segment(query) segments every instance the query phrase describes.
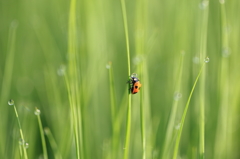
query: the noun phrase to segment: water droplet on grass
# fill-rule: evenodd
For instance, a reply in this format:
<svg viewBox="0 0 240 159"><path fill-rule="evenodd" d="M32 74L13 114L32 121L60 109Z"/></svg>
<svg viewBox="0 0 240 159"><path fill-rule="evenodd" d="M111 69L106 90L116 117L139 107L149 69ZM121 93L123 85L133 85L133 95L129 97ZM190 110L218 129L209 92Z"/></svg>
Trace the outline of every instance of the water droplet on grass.
<svg viewBox="0 0 240 159"><path fill-rule="evenodd" d="M26 149L29 148L29 145L26 141L24 144L24 148Z"/></svg>
<svg viewBox="0 0 240 159"><path fill-rule="evenodd" d="M60 77L61 76L65 75L66 70L66 66L64 65L60 65L59 70L58 68L57 73Z"/></svg>
<svg viewBox="0 0 240 159"><path fill-rule="evenodd" d="M23 145L25 143L23 139L21 137L19 140L19 145Z"/></svg>
<svg viewBox="0 0 240 159"><path fill-rule="evenodd" d="M177 101L182 97L182 94L179 92L175 92L174 95L174 100Z"/></svg>
<svg viewBox="0 0 240 159"><path fill-rule="evenodd" d="M38 109L36 109L34 113L36 115L40 115L41 111Z"/></svg>
<svg viewBox="0 0 240 159"><path fill-rule="evenodd" d="M206 57L204 60L205 63L208 63L210 61L209 57Z"/></svg>
<svg viewBox="0 0 240 159"><path fill-rule="evenodd" d="M201 3L200 1L199 8L203 10L206 9L207 5L208 7L209 1L207 0L203 0Z"/></svg>
<svg viewBox="0 0 240 159"><path fill-rule="evenodd" d="M8 102L9 107L10 106L14 105L14 100L12 99L11 98Z"/></svg>
<svg viewBox="0 0 240 159"><path fill-rule="evenodd" d="M178 123L175 127L176 130L180 130L179 129L181 125L181 123Z"/></svg>
<svg viewBox="0 0 240 159"><path fill-rule="evenodd" d="M139 56L135 56L133 59L133 63L136 65L140 64L143 60L142 56L138 55Z"/></svg>
<svg viewBox="0 0 240 159"><path fill-rule="evenodd" d="M225 57L229 57L230 55L230 49L226 47L222 49L222 56Z"/></svg>
<svg viewBox="0 0 240 159"><path fill-rule="evenodd" d="M136 73L132 73L131 76L132 77L137 77L137 74Z"/></svg>
<svg viewBox="0 0 240 159"><path fill-rule="evenodd" d="M224 4L225 2L225 0L219 0L220 4Z"/></svg>
<svg viewBox="0 0 240 159"><path fill-rule="evenodd" d="M199 64L199 57L195 56L194 58L193 56L193 63L198 64Z"/></svg>
<svg viewBox="0 0 240 159"><path fill-rule="evenodd" d="M106 68L109 69L112 67L108 64L106 64Z"/></svg>

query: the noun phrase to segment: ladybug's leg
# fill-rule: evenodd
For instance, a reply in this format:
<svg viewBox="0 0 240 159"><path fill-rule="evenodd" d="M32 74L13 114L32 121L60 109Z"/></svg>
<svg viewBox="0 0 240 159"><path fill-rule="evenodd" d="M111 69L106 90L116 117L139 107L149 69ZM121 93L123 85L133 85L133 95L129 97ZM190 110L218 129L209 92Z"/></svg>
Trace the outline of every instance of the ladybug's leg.
<svg viewBox="0 0 240 159"><path fill-rule="evenodd" d="M128 78L130 79L126 82L129 84L129 88L128 88L130 93L131 93L133 85L133 81L132 78Z"/></svg>

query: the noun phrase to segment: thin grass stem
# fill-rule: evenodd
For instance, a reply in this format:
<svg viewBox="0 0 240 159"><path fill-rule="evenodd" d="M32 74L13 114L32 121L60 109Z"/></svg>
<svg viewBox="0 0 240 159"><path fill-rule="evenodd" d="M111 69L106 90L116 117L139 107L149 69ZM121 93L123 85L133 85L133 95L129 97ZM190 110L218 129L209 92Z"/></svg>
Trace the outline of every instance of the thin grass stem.
<svg viewBox="0 0 240 159"><path fill-rule="evenodd" d="M200 110L199 123L199 136L200 134L199 139L200 139L199 144L199 151L200 159L204 159L205 149L205 102L205 95L206 79L205 70L203 70L203 72L199 82L200 87L199 92L199 106ZM202 0L202 3L205 8L203 9L202 14L201 34L200 39L200 61L203 61L206 56L207 37L208 18L208 11L209 1L207 0Z"/></svg>
<svg viewBox="0 0 240 159"><path fill-rule="evenodd" d="M116 106L115 91L113 76L113 73L112 62L109 62L109 75L110 91L111 107L111 113L112 123L114 123L115 118ZM114 127L114 124L113 125Z"/></svg>
<svg viewBox="0 0 240 159"><path fill-rule="evenodd" d="M49 142L54 154L54 157L57 159L62 159L61 153L60 153L56 142L49 128L44 128L44 131L49 141Z"/></svg>
<svg viewBox="0 0 240 159"><path fill-rule="evenodd" d="M177 157L179 145L181 137L183 127L185 120L185 119L188 109L192 96L193 93L199 78L202 72L205 65L205 63L204 63L201 68L197 76L191 91L186 104L181 120L180 126L179 130L177 134L177 137L174 149L173 155L173 159L176 159Z"/></svg>
<svg viewBox="0 0 240 159"><path fill-rule="evenodd" d="M130 62L130 53L129 38L128 29L127 14L126 9L125 0L121 0L121 4L122 12L124 27L125 37L126 43L127 55L128 71L128 75L129 77L131 73Z"/></svg>
<svg viewBox="0 0 240 159"><path fill-rule="evenodd" d="M118 147L118 140L117 133L115 132L117 124L116 126L116 104L115 93L115 89L113 77L113 73L112 62L109 62L108 67L109 65L108 71L109 69L109 76L110 92L111 109L112 131L112 148L113 146L112 151L112 158L115 158Z"/></svg>
<svg viewBox="0 0 240 159"><path fill-rule="evenodd" d="M230 55L228 33L228 29L226 11L225 0L219 0L220 4L220 8L221 32L221 56L220 77L220 81L219 85L220 95L220 105L218 115L218 121L216 134L215 145L214 159L223 158L233 158L229 152L232 150L231 130L232 130L231 124L232 118L232 113L231 111L232 109L229 98L230 91L229 90L229 80L230 82L229 75L229 57Z"/></svg>
<svg viewBox="0 0 240 159"><path fill-rule="evenodd" d="M176 117L177 107L179 103L180 94L181 86L182 77L183 67L184 53L181 53L181 58L180 63L178 69L179 67L179 73L177 77L177 80L175 88L174 97L172 108L168 123L167 127L165 140L164 143L162 158L169 158L170 156L170 146L172 142L173 132L174 126L174 122Z"/></svg>
<svg viewBox="0 0 240 159"><path fill-rule="evenodd" d="M72 100L71 92L68 79L65 75L64 78L65 76L65 80L68 92L69 103L71 111L71 119L73 127L74 134L74 138L76 146L76 155L78 159L80 158L79 147L79 142L78 133L77 129L78 131L76 120L76 113L75 113L73 105Z"/></svg>
<svg viewBox="0 0 240 159"><path fill-rule="evenodd" d="M17 110L13 100L11 100L7 103L10 105L13 105L15 114L17 119L19 129L21 140L21 145L22 149L20 149L20 153L21 155L21 150L23 150L23 154L24 158L23 156L24 159L28 159L27 151L26 150L25 145L25 141L21 125Z"/></svg>
<svg viewBox="0 0 240 159"><path fill-rule="evenodd" d="M36 108L35 109L35 115L37 116L39 128L40 133L41 137L43 152L43 157L44 159L48 159L48 156L46 143L43 129L41 120L40 115L40 110Z"/></svg>
<svg viewBox="0 0 240 159"><path fill-rule="evenodd" d="M129 155L130 144L131 126L131 98L130 85L129 83L128 94L128 102L127 117L126 124L127 122L126 130L126 134L124 150L124 159L128 159ZM128 75L129 77L131 73L130 62L130 55L129 40L128 27L127 18L127 14L126 9L125 0L121 0L121 4L123 20L125 36L126 41L127 57L128 71Z"/></svg>
<svg viewBox="0 0 240 159"><path fill-rule="evenodd" d="M145 113L144 109L143 98L143 88L141 88L140 95L140 118L141 132L142 148L142 159L146 159L146 141L145 126L145 116L144 111ZM140 67L140 71L142 75L143 69L143 63L141 63ZM141 76L140 79L142 79Z"/></svg>
<svg viewBox="0 0 240 159"><path fill-rule="evenodd" d="M77 159L83 158L83 151L82 136L81 138L82 132L82 127L80 99L79 86L79 79L77 63L78 59L77 58L77 49L76 20L76 0L71 0L70 5L69 16L68 29L68 47L69 63L68 76L69 77L65 76L65 79L68 91L69 102L71 110L72 117L72 121L74 132L74 136L76 147L76 155Z"/></svg>

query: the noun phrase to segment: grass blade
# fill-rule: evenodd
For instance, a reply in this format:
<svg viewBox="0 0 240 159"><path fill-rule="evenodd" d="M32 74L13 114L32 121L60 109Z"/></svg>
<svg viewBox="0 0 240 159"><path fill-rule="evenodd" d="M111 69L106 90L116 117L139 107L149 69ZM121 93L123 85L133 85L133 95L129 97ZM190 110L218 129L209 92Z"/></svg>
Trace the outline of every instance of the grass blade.
<svg viewBox="0 0 240 159"><path fill-rule="evenodd" d="M183 114L181 119L180 128L177 134L177 137L174 149L173 158L174 159L178 158L177 157L179 144L180 142L182 131L185 119L188 109L192 96L193 93L199 78L203 70L205 63L204 63L201 68L198 74L193 86L187 101Z"/></svg>
<svg viewBox="0 0 240 159"><path fill-rule="evenodd" d="M68 29L68 48L69 62L68 75L64 77L66 82L68 93L69 101L72 117L72 121L74 132L74 136L76 147L76 157L77 159L84 158L83 150L82 131L82 120L80 100L80 93L79 88L80 82L78 69L78 65L77 44L77 36L76 31L77 33L76 22L76 0L71 0L70 5Z"/></svg>
<svg viewBox="0 0 240 159"><path fill-rule="evenodd" d="M48 159L47 149L46 144L44 133L41 120L40 115L40 110L36 108L35 107L35 112L34 113L37 117L38 121L39 129L41 137L43 152L43 157L44 159Z"/></svg>
<svg viewBox="0 0 240 159"><path fill-rule="evenodd" d="M220 4L221 26L221 55L220 79L219 89L220 91L220 105L218 115L218 121L216 134L215 147L214 157L215 159L224 158L233 158L229 152L232 149L231 136L234 133L230 133L231 131L231 126L227 123L231 123L232 117L231 106L229 103L229 92L230 94L229 87L229 56L230 52L229 47L227 19L226 15L225 2L224 0L220 0Z"/></svg>
<svg viewBox="0 0 240 159"><path fill-rule="evenodd" d="M200 87L199 94L200 95L199 102L200 103L199 106L200 110L199 123L200 128L199 129L199 135L200 140L199 143L199 147L200 159L204 159L205 147L205 86L206 88L205 79L206 81L205 74L206 70L203 70L203 73L200 79L199 83ZM202 0L201 5L202 3L203 8L202 9L202 19L201 28L200 47L200 61L203 61L206 56L207 37L208 19L209 1L207 0Z"/></svg>
<svg viewBox="0 0 240 159"><path fill-rule="evenodd" d="M177 77L177 82L175 88L175 92L174 97L173 104L171 112L168 123L167 127L165 140L164 143L162 158L169 158L170 156L170 146L172 142L173 131L174 127L174 123L176 116L177 108L179 101L179 96L182 78L183 63L184 57L184 53L181 54L181 58L180 65L178 73L179 71L179 73Z"/></svg>
<svg viewBox="0 0 240 159"><path fill-rule="evenodd" d="M128 93L128 104L126 126L126 134L124 150L124 159L128 159L129 155L130 136L131 134L131 99L130 86L129 84ZM129 40L128 27L127 18L127 14L126 9L125 0L121 0L121 4L123 20L125 35L126 41L127 57L128 71L128 75L129 77L131 73L130 62L130 55Z"/></svg>
<svg viewBox="0 0 240 159"><path fill-rule="evenodd" d="M7 52L5 62L4 70L2 78L1 93L0 102L0 106L5 105L6 100L8 100L11 88L12 77L13 73L14 60L15 48L16 38L16 34L18 26L18 23L15 19L11 24L9 29L8 42ZM0 126L2 130L5 130L7 126L7 119L2 116L2 119L0 123ZM3 156L4 152L4 147L6 146L0 146L0 156ZM6 138L2 138L2 143L6 144L7 142ZM5 134L0 134L2 136Z"/></svg>
<svg viewBox="0 0 240 159"><path fill-rule="evenodd" d="M116 131L116 125L117 127L116 120L116 104L115 93L115 89L113 77L113 73L112 62L109 62L108 66L109 74L110 93L111 108L111 112L112 128L112 150L111 155L112 153L112 158L115 158L118 148L118 139Z"/></svg>
<svg viewBox="0 0 240 159"><path fill-rule="evenodd" d="M44 128L44 131L46 135L47 136L52 149L54 153L55 158L58 159L62 159L61 153L59 152L57 144L49 128Z"/></svg>
<svg viewBox="0 0 240 159"><path fill-rule="evenodd" d="M17 119L19 130L21 139L20 140L22 141L19 141L21 145L20 154L22 154L22 153L21 153L23 149L23 155L23 157L21 158L28 159L28 157L26 149L26 144L28 145L25 141L21 125L17 110L13 100L12 99L8 101L8 103L9 105L14 107L14 111Z"/></svg>

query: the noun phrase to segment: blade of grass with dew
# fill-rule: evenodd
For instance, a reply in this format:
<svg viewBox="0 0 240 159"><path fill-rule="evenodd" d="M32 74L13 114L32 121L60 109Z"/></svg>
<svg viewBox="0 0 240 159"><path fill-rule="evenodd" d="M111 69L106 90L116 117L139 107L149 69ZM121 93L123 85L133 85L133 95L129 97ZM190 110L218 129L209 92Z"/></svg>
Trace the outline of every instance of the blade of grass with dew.
<svg viewBox="0 0 240 159"><path fill-rule="evenodd" d="M179 101L179 94L181 89L182 73L183 67L184 53L181 53L181 56L179 69L178 73L177 80L175 88L174 97L172 108L168 123L166 133L165 142L164 140L164 145L163 149L162 158L170 158L170 146L172 142L173 132L175 119L176 117L177 108Z"/></svg>
<svg viewBox="0 0 240 159"><path fill-rule="evenodd" d="M69 81L67 77L65 75L65 79L68 92L69 103L71 111L71 120L73 128L74 136L74 138L76 146L76 155L78 159L80 159L79 146L79 144L78 139L79 141L78 130L76 120L77 120L76 117L76 113L74 109L74 107L72 101L73 100L71 94L70 86L69 85Z"/></svg>
<svg viewBox="0 0 240 159"><path fill-rule="evenodd" d="M127 111L126 130L126 134L124 150L124 159L128 159L129 155L130 144L131 126L131 96L130 89L130 85L129 83L128 92L128 107ZM131 73L130 59L130 55L129 40L128 27L127 18L127 14L126 9L125 0L121 0L121 6L123 19L124 29L126 41L127 57L128 71L128 75L129 77Z"/></svg>
<svg viewBox="0 0 240 159"><path fill-rule="evenodd" d="M228 150L231 150L231 139L230 135L232 134L228 133L232 130L230 128L231 126L227 124L229 123L231 119L230 110L231 110L231 106L229 103L229 53L228 30L225 5L225 1L223 0L219 0L220 6L221 27L221 56L220 79L219 89L220 91L220 106L218 116L218 121L216 134L215 147L214 157L215 159L224 158L232 158L228 152Z"/></svg>
<svg viewBox="0 0 240 159"><path fill-rule="evenodd" d="M21 150L20 148L20 153L21 151L22 150L23 150L23 157L21 158L28 159L27 151L26 150L25 145L26 143L24 137L23 132L20 121L16 107L13 100L12 99L8 101L8 105L12 106L14 107L14 111L17 119L19 129L21 140L20 142L22 143L20 143L22 148Z"/></svg>
<svg viewBox="0 0 240 159"><path fill-rule="evenodd" d="M193 86L189 96L185 107L184 110L181 120L180 127L178 131L175 145L173 153L173 159L177 159L178 150L181 137L183 127L185 119L188 109L192 96L193 93L199 78L202 72L205 65L205 64L204 62L198 74Z"/></svg>
<svg viewBox="0 0 240 159"><path fill-rule="evenodd" d="M111 107L111 115L113 123L114 123L115 115L116 109L115 111L116 107L116 103L115 94L114 82L113 77L113 73L112 62L109 62L108 67L109 65L108 71L109 69L109 77L110 91Z"/></svg>
<svg viewBox="0 0 240 159"><path fill-rule="evenodd" d="M205 70L203 70L203 72L199 82L200 87L199 94L200 95L199 100L199 106L200 110L199 123L200 128L199 129L199 151L200 159L204 159L205 149L205 91L206 83ZM209 1L207 0L202 0L202 2L201 2L203 7L202 12L202 20L200 38L200 61L204 61L204 58L206 58L206 53L207 39L207 35L208 21Z"/></svg>
<svg viewBox="0 0 240 159"><path fill-rule="evenodd" d="M143 89L141 89L140 94L140 118L141 132L142 148L142 159L146 159L146 140L145 125L145 115L143 100ZM143 65L141 62L140 69L141 74L143 71ZM142 79L141 77L140 75L140 79Z"/></svg>
<svg viewBox="0 0 240 159"><path fill-rule="evenodd" d="M126 103L128 95L126 92L121 100L121 102L119 106L119 110L116 113L115 124L114 122L115 127L113 128L115 128L114 133L117 138L119 138L120 138L120 136L122 124L124 120L125 116L125 112L127 111L127 106L126 108L127 102ZM120 143L119 139L117 141L117 146L116 155L118 159L123 158L122 149L123 148L119 149L119 145Z"/></svg>
<svg viewBox="0 0 240 159"><path fill-rule="evenodd" d="M112 62L109 62L108 66L109 68L108 67L109 72L109 76L110 92L111 109L112 131L112 153L111 151L112 155L111 154L112 158L116 158L117 155L116 154L118 147L118 140L117 133L115 133L116 127L116 122L115 124L116 118L116 99L114 82L113 77L113 73Z"/></svg>
<svg viewBox="0 0 240 159"><path fill-rule="evenodd" d="M38 121L39 129L41 137L43 152L43 157L44 159L48 159L47 149L46 144L44 133L41 120L40 116L40 112L41 113L39 109L35 108L35 112L34 113L37 117Z"/></svg>
<svg viewBox="0 0 240 159"><path fill-rule="evenodd" d="M49 141L49 142L54 154L54 157L57 159L62 159L61 153L59 152L57 144L49 128L44 128L44 131Z"/></svg>
<svg viewBox="0 0 240 159"><path fill-rule="evenodd" d="M69 102L72 115L72 122L74 131L74 135L76 147L76 157L77 159L84 158L83 149L82 139L81 134L82 136L82 132L81 122L82 122L81 118L81 114L79 112L79 108L81 111L81 107L79 99L80 95L79 88L79 77L77 69L77 50L76 23L76 0L71 0L70 5L69 17L68 32L68 50L69 60L68 77L65 78L68 90Z"/></svg>

